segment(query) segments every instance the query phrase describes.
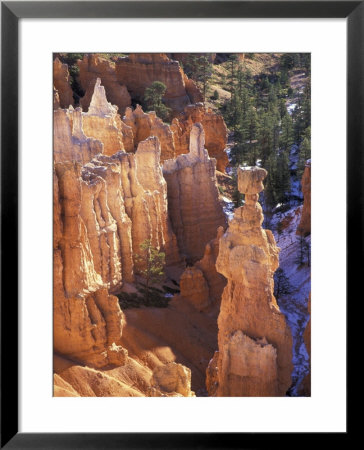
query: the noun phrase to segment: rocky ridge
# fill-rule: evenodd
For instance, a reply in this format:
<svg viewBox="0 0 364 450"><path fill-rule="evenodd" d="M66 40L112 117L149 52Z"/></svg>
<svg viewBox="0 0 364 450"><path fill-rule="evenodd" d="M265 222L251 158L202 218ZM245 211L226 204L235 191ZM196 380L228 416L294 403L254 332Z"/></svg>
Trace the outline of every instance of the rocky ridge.
<svg viewBox="0 0 364 450"><path fill-rule="evenodd" d="M86 95L79 100L85 116L83 126L87 136L99 139L104 143L106 154L110 155L121 149L134 152L140 142L150 136L157 136L160 140L162 152L161 161L189 152L189 137L193 123L202 123L206 136L205 144L209 154L217 160L217 170L224 172L228 161L225 151L227 143L227 130L223 117L204 107L201 94L195 82L187 77L178 62L170 59L164 54L132 54L127 57L115 58L114 62L96 54L85 54L82 60L78 60L79 82ZM145 113L138 103L134 109L130 108L132 100L140 103L143 98L145 89L155 81L162 81L166 86L165 103L172 108L174 118L171 125L165 124L153 112ZM74 104L67 64L62 64L57 57L54 62L54 102L55 108L66 108ZM113 110L109 107L103 109L90 107L92 97L95 101L95 93L103 88ZM108 122L107 130L103 130L105 136L100 136L99 125L100 117Z"/></svg>
<svg viewBox="0 0 364 450"><path fill-rule="evenodd" d="M96 81L88 112L84 113L81 108L55 109L54 146L55 169L54 174L54 350L61 363L55 374L55 395L104 395L191 396L191 372L185 367L170 360L158 360L153 365L143 363L142 379L134 390L123 377L134 364L123 341L123 331L125 327L125 316L120 308L118 298L111 294L134 282L139 263L133 256L140 251L140 244L149 238L153 246L165 252L167 266L180 265L182 260L168 212L167 184L160 165L161 150L158 137L152 136L140 141L135 152L126 152L123 146L123 135L118 120L117 108L109 103L100 79ZM215 217L223 217L217 198L216 180L214 176L215 161L210 159L203 145L203 128L198 124L190 139L191 154L185 155L185 164L205 174L205 186L198 184L196 194L203 197L206 185L211 195L204 200L218 210ZM202 265L206 267L206 274L211 265L210 253L214 253L214 246L205 255ZM208 233L201 237L204 246L210 240ZM180 195L185 196L187 187L183 187Z"/></svg>

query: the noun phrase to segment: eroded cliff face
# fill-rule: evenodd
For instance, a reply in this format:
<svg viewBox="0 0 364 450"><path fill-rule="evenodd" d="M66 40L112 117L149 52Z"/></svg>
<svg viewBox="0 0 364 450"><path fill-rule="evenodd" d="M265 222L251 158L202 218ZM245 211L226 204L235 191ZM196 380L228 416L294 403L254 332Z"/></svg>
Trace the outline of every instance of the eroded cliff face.
<svg viewBox="0 0 364 450"><path fill-rule="evenodd" d="M225 150L227 143L227 128L222 116L203 106L201 94L195 82L186 76L177 61L170 60L165 54L132 54L127 57L117 58L116 62L111 62L101 57L90 54L77 62L80 70L79 81L86 93L80 102L85 116L83 125L86 135L101 140L105 145L104 153L110 155L121 149L134 152L140 142L150 136L157 136L161 144L161 161L189 152L189 138L193 123L202 123L205 131L205 144L210 156L217 159L217 170L224 172L228 162ZM130 107L131 101L130 92L134 100L142 102L145 89L155 81L161 81L166 84L167 89L164 99L166 105L170 107L175 118L170 126L157 117L154 112L144 113L139 104L133 111Z"/></svg>
<svg viewBox="0 0 364 450"><path fill-rule="evenodd" d="M226 229L226 219L221 204L219 203L215 169L216 160L209 157L208 153L204 146L204 131L201 124L193 124L190 135L190 153L179 156L175 159L163 161L163 174L167 184L169 214L173 230L176 235L180 251L186 260L193 263L202 258L206 244L216 236L216 231L220 226Z"/></svg>
<svg viewBox="0 0 364 450"><path fill-rule="evenodd" d="M82 60L78 60L79 72L79 82L85 93L81 101L82 109L87 109L90 103L96 79L100 78L106 90L108 99L119 108L120 114L124 114L125 108L131 105L131 98L136 101L141 101L144 96L145 89L155 81L162 81L167 88L164 98L166 105L171 108L173 114L183 111L184 107L190 103L195 103L204 100L195 82L186 76L178 61L170 59L164 53L146 54L139 53L117 58L113 61L94 54L85 54Z"/></svg>
<svg viewBox="0 0 364 450"><path fill-rule="evenodd" d="M169 59L166 54L160 53L145 54L140 53L136 54L131 54L127 57L119 58L116 64L116 75L119 81L122 81L127 87L133 99L139 101L143 99L145 90L148 87L155 81L160 81L166 85L166 92L164 96L165 104L175 112L183 111L184 107L191 102L186 90L184 74L182 69L178 62Z"/></svg>
<svg viewBox="0 0 364 450"><path fill-rule="evenodd" d="M309 319L306 326L303 336L305 345L309 358L309 373L305 376L299 389L299 393L304 396L311 396L311 293L310 293L308 302L307 309L309 315Z"/></svg>
<svg viewBox="0 0 364 450"><path fill-rule="evenodd" d="M297 234L305 237L311 233L311 160L307 160L301 182L302 187L302 191L304 198L304 200L300 222L297 228Z"/></svg>
<svg viewBox="0 0 364 450"><path fill-rule="evenodd" d="M196 387L202 388L203 376L208 360L206 356L216 347L216 323L210 323L211 317L205 319L192 307L181 327L196 333L194 345L176 345L179 362L169 346L166 358L160 350L146 350L142 340L136 345L142 334L140 329L130 332L115 293L134 282L140 263L135 258L143 241L150 239L153 247L165 252L167 266L180 272L185 255L180 254L178 244L185 248L183 238L187 240L187 248L193 250L192 258L196 260L203 257L196 265L204 281L209 304L219 298L225 278L215 273L215 262L218 251L217 229L221 225L218 236L222 234L226 223L217 192L214 159L210 159L204 147L203 127L199 124L191 127L190 153L175 159L166 159L172 184L168 187L161 168L161 148L158 136L167 146L163 136L173 136L170 128L151 113L145 115L140 109L140 124L132 111L129 115L130 125L120 120L117 107L108 102L100 79L96 79L88 111L84 112L79 108L59 109L57 91L55 91L54 136L54 351L61 363L55 366L55 395L64 396L193 396L191 389L191 371L179 363L192 362L192 368L197 378ZM167 336L165 342L160 336L158 346L174 345L177 331L175 325L163 330L157 319L159 311L150 311L146 308L145 317L140 313L137 320L156 335ZM174 215L181 206L183 218L180 244L173 230L168 205L169 194L174 195ZM183 303L165 310L165 320L173 322L185 312L188 305ZM208 346L200 344L200 333L194 331L201 320ZM145 135L140 134L146 118L150 128ZM155 323L146 325L150 317L154 317ZM147 332L143 339L152 339ZM129 338L124 336L126 327ZM131 348L133 356L127 354ZM177 189L173 194L170 187Z"/></svg>
<svg viewBox="0 0 364 450"><path fill-rule="evenodd" d="M117 298L109 295L108 290L117 291L123 284L134 280L136 262L133 255L140 252L140 243L150 238L153 246L166 252L167 264L172 265L180 262L176 239L171 229L168 217L166 185L159 162L160 150L158 139L153 137L139 144L137 152L133 154L119 152L111 157L100 154L83 166L73 160L56 163L54 179L54 295L55 351L77 361L100 367L110 364L115 360L115 354L124 354L121 350L109 350L109 346L119 347L122 327L122 317ZM110 324L111 317L114 322Z"/></svg>
<svg viewBox="0 0 364 450"><path fill-rule="evenodd" d="M118 113L118 108L107 101L105 90L101 84L101 80L98 78L94 86L93 94L90 105L87 112L83 112L82 108L78 107L74 109L71 105L69 109L54 109L54 158L56 162L67 161L76 161L85 164L98 154L112 155L120 151L135 151L134 144L134 138L132 128L125 124ZM57 105L57 93L56 91L54 100Z"/></svg>
<svg viewBox="0 0 364 450"><path fill-rule="evenodd" d="M106 87L107 97L112 104L118 107L120 114L124 113L126 107L131 106L131 97L124 83L118 79L115 69L115 63L94 54L85 54L82 60L78 60L79 74L79 78L80 84L85 93L80 102L83 109L87 110L90 104L97 78L100 78L102 85Z"/></svg>
<svg viewBox="0 0 364 450"><path fill-rule="evenodd" d="M174 134L176 155L186 153L189 146L189 138L192 127L194 123L201 123L205 132L205 146L208 151L210 157L216 158L217 170L224 172L229 161L227 155L224 151L227 145L227 138L228 134L226 125L222 116L215 113L210 109L206 109L202 102L197 104L189 105L185 108L183 113L179 114L172 122L171 128Z"/></svg>
<svg viewBox="0 0 364 450"><path fill-rule="evenodd" d="M152 370L132 357L128 357L123 365L115 367L108 367L101 370L96 368L74 364L69 360L55 356L54 361L54 396L59 397L180 397L191 397L196 396L191 389L191 372L187 367L172 361L164 363L161 362Z"/></svg>
<svg viewBox="0 0 364 450"><path fill-rule="evenodd" d="M235 210L234 216L227 230L220 240L220 246L216 266L217 270L227 278L227 284L223 292L220 313L218 319L218 349L210 363L207 372L207 386L210 396L284 396L291 384L292 360L292 342L291 333L273 295L273 275L278 266L278 249L271 231L262 229L263 218L262 209L258 202L259 194L263 189L262 182L267 172L263 169L256 167L238 168L238 190L245 194L245 205Z"/></svg>
<svg viewBox="0 0 364 450"><path fill-rule="evenodd" d="M140 105L137 105L135 109L127 108L122 122L132 130L134 141L134 145L137 146L142 141L151 136L156 136L159 140L161 147L161 161L174 158L176 155L174 143L174 137L170 127L159 118L156 116L155 112L144 113Z"/></svg>
<svg viewBox="0 0 364 450"><path fill-rule="evenodd" d="M86 135L101 141L104 145L103 153L106 155L112 155L121 150L129 151L134 149L134 143L132 129L125 124L118 113L118 108L107 101L105 89L101 84L101 79L97 78L94 87L92 98L87 112L82 113L82 121L83 129Z"/></svg>
<svg viewBox="0 0 364 450"><path fill-rule="evenodd" d="M63 64L58 58L55 58L53 65L53 79L54 87L57 91L58 99L58 105L62 108L67 108L71 105L74 105L73 93L70 84L70 79L67 64Z"/></svg>
<svg viewBox="0 0 364 450"><path fill-rule="evenodd" d="M224 231L223 227L219 227L217 233L217 237L212 240L206 245L204 255L202 259L198 261L192 266L186 268L181 277L180 282L180 295L176 298L180 301L187 302L199 311L204 311L209 310L211 305L215 305L219 309L222 293L226 284L226 280L224 276L216 271L216 262L219 252L219 243Z"/></svg>
<svg viewBox="0 0 364 450"><path fill-rule="evenodd" d="M155 112L144 113L139 104L133 111L130 107L126 109L123 121L132 131L134 139L134 147L143 140L150 136L157 136L161 144L161 161L172 159L181 154L189 153L190 136L192 127L195 123L201 123L205 132L205 148L208 150L209 156L215 158L217 162L217 170L224 172L228 161L227 155L224 151L227 145L227 128L225 123L223 117L205 108L203 104L199 103L195 105L188 105L183 113L174 118L170 126L157 117Z"/></svg>
<svg viewBox="0 0 364 450"><path fill-rule="evenodd" d="M53 130L53 156L55 162L72 161L76 161L82 164L89 162L94 156L104 151L104 146L101 141L86 136L83 130L82 119L82 112L81 108L74 109L71 105L70 109L58 109L54 110Z"/></svg>
<svg viewBox="0 0 364 450"><path fill-rule="evenodd" d="M80 165L74 162L56 163L54 177L54 291L54 352L66 355L71 359L97 367L101 367L111 364L123 364L126 354L120 345L123 323L123 315L116 297L109 295L105 281L95 267L91 245L88 238L86 226L81 216L82 202L82 187L80 177Z"/></svg>

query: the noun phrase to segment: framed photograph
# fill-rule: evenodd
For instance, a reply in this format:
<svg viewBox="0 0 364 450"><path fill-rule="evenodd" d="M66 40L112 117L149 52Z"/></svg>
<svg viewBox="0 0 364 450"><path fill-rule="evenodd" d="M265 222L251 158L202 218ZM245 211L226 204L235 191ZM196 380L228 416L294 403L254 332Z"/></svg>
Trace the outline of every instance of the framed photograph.
<svg viewBox="0 0 364 450"><path fill-rule="evenodd" d="M363 75L364 2L245 1L22 2L1 2L1 331L1 448L250 448L284 437L288 446L315 433L335 433L337 439L347 439L347 301L360 280L360 266L351 258L362 234L363 156Z"/></svg>

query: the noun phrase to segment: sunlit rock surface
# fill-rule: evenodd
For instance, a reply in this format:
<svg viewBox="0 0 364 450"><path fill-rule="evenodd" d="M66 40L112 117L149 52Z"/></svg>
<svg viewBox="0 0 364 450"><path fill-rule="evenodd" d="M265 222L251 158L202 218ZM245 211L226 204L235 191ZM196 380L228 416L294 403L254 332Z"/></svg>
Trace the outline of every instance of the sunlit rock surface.
<svg viewBox="0 0 364 450"><path fill-rule="evenodd" d="M278 250L272 232L261 228L263 221L262 209L258 202L259 194L263 188L262 182L266 175L266 170L256 167L245 167L238 170L238 183L240 191L245 194L245 205L235 210L234 216L227 230L220 240L220 247L216 265L217 271L223 274L228 280L222 296L221 308L218 320L218 352L211 361L207 373L207 387L210 395L223 396L284 396L291 384L292 361L292 340L290 331L273 295L273 275L278 266Z"/></svg>
<svg viewBox="0 0 364 450"><path fill-rule="evenodd" d="M215 169L216 165L215 159L209 157L208 153L204 146L204 131L201 124L193 124L191 131L189 153L179 156L175 159L163 161L163 175L167 182L168 202L169 213L173 230L176 235L179 248L183 256L190 262L195 262L202 258L207 243L215 237L219 226L226 228L226 219L221 204L219 203Z"/></svg>
<svg viewBox="0 0 364 450"><path fill-rule="evenodd" d="M67 108L71 105L74 105L73 93L70 84L70 78L67 64L63 64L58 58L55 58L53 65L53 79L54 87L57 91L58 95L59 106L62 108Z"/></svg>

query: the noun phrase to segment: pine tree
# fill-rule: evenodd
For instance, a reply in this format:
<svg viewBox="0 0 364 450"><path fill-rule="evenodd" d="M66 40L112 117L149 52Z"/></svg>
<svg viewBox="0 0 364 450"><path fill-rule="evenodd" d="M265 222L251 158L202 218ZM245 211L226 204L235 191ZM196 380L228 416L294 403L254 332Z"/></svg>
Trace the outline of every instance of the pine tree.
<svg viewBox="0 0 364 450"><path fill-rule="evenodd" d="M185 67L185 73L196 82L203 95L203 99L205 102L209 82L212 72L212 65L209 58L208 54L197 55L193 54L189 54L186 60Z"/></svg>
<svg viewBox="0 0 364 450"><path fill-rule="evenodd" d="M279 104L278 106L281 119L283 120L283 118L287 115L288 115L286 104L286 100L284 98L280 98L279 100Z"/></svg>
<svg viewBox="0 0 364 450"><path fill-rule="evenodd" d="M252 106L250 106L248 112L247 124L248 132L248 137L250 144L254 141L257 140L258 134L258 126L259 128L258 116L256 110L257 109Z"/></svg>
<svg viewBox="0 0 364 450"><path fill-rule="evenodd" d="M158 117L165 121L169 119L170 113L170 108L166 107L163 102L163 97L166 91L166 85L159 81L154 81L152 85L145 89L144 97L144 101L149 111L155 111Z"/></svg>
<svg viewBox="0 0 364 450"><path fill-rule="evenodd" d="M275 184L276 200L279 203L283 203L287 201L289 194L291 186L290 179L289 160L288 151L281 150L277 158L277 166L275 180L274 179Z"/></svg>
<svg viewBox="0 0 364 450"><path fill-rule="evenodd" d="M234 189L232 195L232 199L234 203L235 208L242 206L244 198L244 194L243 194L238 190L237 183L237 176L235 172L234 172L232 176L232 177L234 184Z"/></svg>
<svg viewBox="0 0 364 450"><path fill-rule="evenodd" d="M265 182L263 194L264 198L264 206L265 226L269 228L272 218L273 210L277 203L276 182L277 170L276 159L272 153L267 160L264 166L268 172Z"/></svg>
<svg viewBox="0 0 364 450"><path fill-rule="evenodd" d="M289 295L292 291L292 286L289 280L284 271L280 266L276 271L274 275L274 295L277 301L278 301L285 295Z"/></svg>
<svg viewBox="0 0 364 450"><path fill-rule="evenodd" d="M264 167L269 156L274 149L274 126L273 122L272 117L269 113L263 112L260 116L260 124L258 134L259 148L260 154L262 161Z"/></svg>
<svg viewBox="0 0 364 450"><path fill-rule="evenodd" d="M196 77L197 83L200 88L202 92L204 101L206 100L206 96L209 80L211 76L212 70L212 66L207 56L200 56L198 59L197 71L197 75Z"/></svg>
<svg viewBox="0 0 364 450"><path fill-rule="evenodd" d="M293 68L295 63L294 58L294 54L289 53L285 53L281 56L280 60L280 64L281 68L286 69L287 71Z"/></svg>
<svg viewBox="0 0 364 450"><path fill-rule="evenodd" d="M300 145L299 150L299 158L297 166L297 176L300 180L301 179L303 174L306 163L307 160L311 158L311 145L310 141L311 135L311 128L307 127L303 135L303 139Z"/></svg>
<svg viewBox="0 0 364 450"><path fill-rule="evenodd" d="M291 116L287 113L283 118L281 123L282 133L280 137L280 147L286 150L290 149L294 141L293 128L293 124Z"/></svg>
<svg viewBox="0 0 364 450"><path fill-rule="evenodd" d="M304 236L300 235L298 236L297 237L298 243L299 245L297 254L295 259L295 263L299 266L306 264L310 267L310 247L309 243L305 240Z"/></svg>
<svg viewBox="0 0 364 450"><path fill-rule="evenodd" d="M303 133L307 127L311 126L310 116L311 118L311 100L310 83L309 79L308 82L304 90L303 95L299 97L299 101L294 114L295 124L294 128L295 134L295 140L299 142L302 138Z"/></svg>
<svg viewBox="0 0 364 450"><path fill-rule="evenodd" d="M153 247L150 239L148 239L143 241L140 245L141 254L136 254L135 258L142 268L140 268L138 273L144 278L145 282L145 291L146 299L148 302L150 294L151 285L158 282L162 280L164 276L165 256L165 252L159 252L157 248Z"/></svg>
<svg viewBox="0 0 364 450"><path fill-rule="evenodd" d="M235 89L236 81L236 72L238 64L238 55L236 54L231 54L228 59L228 68L229 74L228 72L227 80L228 88L232 95L233 95Z"/></svg>

